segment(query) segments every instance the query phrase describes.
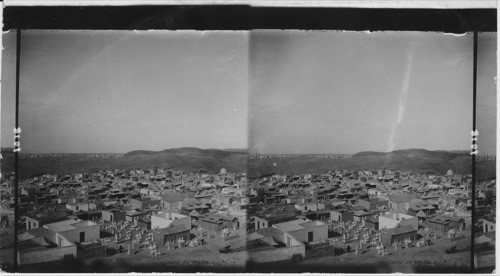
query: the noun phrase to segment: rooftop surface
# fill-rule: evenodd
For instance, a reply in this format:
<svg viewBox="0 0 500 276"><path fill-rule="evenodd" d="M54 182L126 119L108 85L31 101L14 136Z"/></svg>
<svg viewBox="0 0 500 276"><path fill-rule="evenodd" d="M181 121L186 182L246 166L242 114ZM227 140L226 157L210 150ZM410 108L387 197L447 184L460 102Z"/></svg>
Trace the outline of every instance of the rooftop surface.
<svg viewBox="0 0 500 276"><path fill-rule="evenodd" d="M305 220L299 219L298 220L288 221L290 222L279 223L272 226L275 227L285 232L295 231L305 229L305 226L302 225L306 223L306 221Z"/></svg>
<svg viewBox="0 0 500 276"><path fill-rule="evenodd" d="M31 251L49 248L57 247L56 245L52 243L47 241L44 237L39 237L31 239L28 240L20 241L18 245L18 250L21 251Z"/></svg>
<svg viewBox="0 0 500 276"><path fill-rule="evenodd" d="M20 240L20 241L32 239L38 237L43 237L50 236L55 234L53 230L47 228L41 227L39 228L37 228L31 229L23 233L18 235L18 240Z"/></svg>
<svg viewBox="0 0 500 276"><path fill-rule="evenodd" d="M175 218L183 218L187 217L187 216L173 212L159 212L156 214L152 214L151 216L157 217L159 218L171 220Z"/></svg>
<svg viewBox="0 0 500 276"><path fill-rule="evenodd" d="M78 223L78 221L76 220L66 220L64 221L58 222L45 225L45 227L46 227L56 232L60 232L77 229L72 225Z"/></svg>
<svg viewBox="0 0 500 276"><path fill-rule="evenodd" d="M90 221L80 221L72 219L68 220L67 220L49 224L48 224L44 226L56 232L62 232L72 230L89 226L96 225L96 224Z"/></svg>
<svg viewBox="0 0 500 276"><path fill-rule="evenodd" d="M392 228L382 231L383 234L390 235L398 235L411 232L418 231L415 229L410 225L406 225L400 227Z"/></svg>
<svg viewBox="0 0 500 276"><path fill-rule="evenodd" d="M323 222L319 221L311 221L307 222L300 225L307 228L308 227L313 227L322 225L326 225Z"/></svg>
<svg viewBox="0 0 500 276"><path fill-rule="evenodd" d="M25 216L36 220L41 222L48 221L59 220L63 220L66 218L67 218L68 213L66 212L59 212L55 211L57 212L45 212L34 215L27 215Z"/></svg>
<svg viewBox="0 0 500 276"><path fill-rule="evenodd" d="M155 230L155 234L166 235L176 234L179 233L187 231L189 231L189 229L183 224L179 224L181 225L178 225L166 228L162 228Z"/></svg>

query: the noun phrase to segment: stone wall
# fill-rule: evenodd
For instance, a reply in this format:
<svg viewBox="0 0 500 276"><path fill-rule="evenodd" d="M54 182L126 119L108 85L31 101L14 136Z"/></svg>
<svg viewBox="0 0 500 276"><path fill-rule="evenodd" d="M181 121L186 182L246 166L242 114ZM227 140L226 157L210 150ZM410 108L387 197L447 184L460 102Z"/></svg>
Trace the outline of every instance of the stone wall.
<svg viewBox="0 0 500 276"><path fill-rule="evenodd" d="M302 229L294 231L290 231L289 233L298 240L302 242L308 242L308 236L309 232L313 232L313 241L323 240L328 238L328 225L324 224L325 225L320 225L309 227Z"/></svg>
<svg viewBox="0 0 500 276"><path fill-rule="evenodd" d="M84 247L80 249L79 247L78 251L77 254L78 254L77 258L80 259L90 258L97 257L105 257L106 255L106 247L99 243L95 244L92 244Z"/></svg>
<svg viewBox="0 0 500 276"><path fill-rule="evenodd" d="M18 261L19 265L22 265L36 263L63 260L65 256L72 255L75 259L77 255L77 249L76 245L71 245L73 246L69 246L54 248L38 250L28 251L22 251L18 252Z"/></svg>
<svg viewBox="0 0 500 276"><path fill-rule="evenodd" d="M325 256L334 256L340 254L340 250L341 252L343 250L339 248L336 248L328 243L322 243L324 244L319 244L315 246L306 248L305 255L305 259L306 259Z"/></svg>
<svg viewBox="0 0 500 276"><path fill-rule="evenodd" d="M287 260L291 260L294 254L299 254L303 256L301 257L305 257L305 248L304 244L299 246L285 247L268 250L254 251L249 252L250 261L254 263L260 263L280 261Z"/></svg>

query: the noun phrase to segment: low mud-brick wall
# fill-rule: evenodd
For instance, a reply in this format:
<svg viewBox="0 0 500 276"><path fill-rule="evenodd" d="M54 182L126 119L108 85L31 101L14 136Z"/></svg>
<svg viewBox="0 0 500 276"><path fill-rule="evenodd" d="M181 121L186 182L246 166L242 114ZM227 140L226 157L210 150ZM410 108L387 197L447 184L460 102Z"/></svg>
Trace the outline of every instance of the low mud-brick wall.
<svg viewBox="0 0 500 276"><path fill-rule="evenodd" d="M306 245L305 258L306 259L325 256L331 256L340 255L343 251L344 250L340 248L336 248L334 245L330 245L330 244L328 240L327 241L318 243L311 243Z"/></svg>
<svg viewBox="0 0 500 276"><path fill-rule="evenodd" d="M106 255L106 247L100 243L91 243L93 244L79 245L78 247L77 254L77 258L80 259L90 258L97 257L105 257Z"/></svg>

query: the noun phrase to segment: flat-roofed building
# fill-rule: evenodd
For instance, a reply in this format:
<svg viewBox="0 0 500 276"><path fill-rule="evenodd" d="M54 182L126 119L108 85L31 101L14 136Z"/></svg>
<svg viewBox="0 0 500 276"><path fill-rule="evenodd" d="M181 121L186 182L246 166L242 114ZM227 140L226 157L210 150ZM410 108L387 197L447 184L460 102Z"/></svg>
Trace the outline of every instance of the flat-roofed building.
<svg viewBox="0 0 500 276"><path fill-rule="evenodd" d="M279 229L274 227L269 227L260 229L252 233L247 235L245 248L248 253L250 261L256 263L263 263L287 260L291 260L295 257L300 255L303 259L305 256L305 245L291 235L286 236L286 233Z"/></svg>
<svg viewBox="0 0 500 276"><path fill-rule="evenodd" d="M127 222L131 222L134 223L140 219L149 218L151 214L151 211L138 211L134 209L130 210L125 212L125 219Z"/></svg>
<svg viewBox="0 0 500 276"><path fill-rule="evenodd" d="M71 211L75 212L84 211L89 211L90 207L90 204L87 202L80 202L72 203L74 202L69 202L66 204L66 208Z"/></svg>
<svg viewBox="0 0 500 276"><path fill-rule="evenodd" d="M483 233L487 233L495 231L496 224L495 226L496 221L494 216L490 216L492 217L488 219L483 219Z"/></svg>
<svg viewBox="0 0 500 276"><path fill-rule="evenodd" d="M364 209L369 210L376 210L382 208L383 206L388 207L388 200L386 200L379 198L372 198L368 199L359 199L358 201L358 205L363 207Z"/></svg>
<svg viewBox="0 0 500 276"><path fill-rule="evenodd" d="M332 221L337 222L349 222L354 220L354 211L345 209L336 209L334 210L330 210L330 217Z"/></svg>
<svg viewBox="0 0 500 276"><path fill-rule="evenodd" d="M96 240L100 238L100 226L92 221L80 221L71 219L67 220L58 222L45 225L44 227L64 236L68 240L73 243L77 242L80 243L92 241Z"/></svg>
<svg viewBox="0 0 500 276"><path fill-rule="evenodd" d="M425 223L426 227L427 227L433 230L438 231L445 233L446 233L452 229L456 231L460 230L461 229L465 229L465 223L464 218L450 216L444 215L435 215L426 219Z"/></svg>
<svg viewBox="0 0 500 276"><path fill-rule="evenodd" d="M166 228L156 229L153 230L153 240L155 244L160 245L164 245L168 243L177 243L181 239L187 242L190 240L190 230L184 224L180 224Z"/></svg>
<svg viewBox="0 0 500 276"><path fill-rule="evenodd" d="M258 230L264 228L270 227L275 224L278 223L295 220L297 218L295 213L289 212L276 212L278 213L266 214L262 216L255 216L254 219L255 230Z"/></svg>
<svg viewBox="0 0 500 276"><path fill-rule="evenodd" d="M118 209L114 208L112 209L102 210L102 218L104 221L111 222L120 222L125 221L126 215L125 211Z"/></svg>
<svg viewBox="0 0 500 276"><path fill-rule="evenodd" d="M392 210L406 210L410 207L410 203L412 199L409 194L400 193L396 193L388 196L389 198L388 205L389 203L389 208Z"/></svg>
<svg viewBox="0 0 500 276"><path fill-rule="evenodd" d="M385 214L383 214L378 217L379 227L381 229L389 229L401 226L409 225L415 229L418 229L418 218L414 216L412 216L399 212L394 211L390 211Z"/></svg>
<svg viewBox="0 0 500 276"><path fill-rule="evenodd" d="M182 224L184 225L189 229L191 229L191 218L190 216L186 216L178 213L172 212L159 212L156 214L151 215L151 227L152 229L161 228L167 228L173 225L178 225Z"/></svg>
<svg viewBox="0 0 500 276"><path fill-rule="evenodd" d="M376 219L379 213L378 212L359 210L358 211L354 211L354 221L359 222L364 222L368 219Z"/></svg>
<svg viewBox="0 0 500 276"><path fill-rule="evenodd" d="M239 226L239 222L237 218L232 216L228 216L217 214L207 214L200 216L199 223L199 225L205 229L218 233L223 232L221 231L225 228L230 229L235 229Z"/></svg>
<svg viewBox="0 0 500 276"><path fill-rule="evenodd" d="M26 216L26 230L28 230L41 227L47 224L62 221L67 220L69 214L65 212L56 212L54 213L49 213L37 214L33 216Z"/></svg>
<svg viewBox="0 0 500 276"><path fill-rule="evenodd" d="M135 199L134 198L130 199L130 200L132 208L137 209L143 210L144 209L148 209L152 207L153 206L160 206L161 204L161 200L159 199L148 197L143 197L145 198Z"/></svg>
<svg viewBox="0 0 500 276"><path fill-rule="evenodd" d="M77 258L77 246L63 235L57 233L50 229L43 227L29 230L22 234L18 235L19 241L17 251L17 261L20 266L29 264L59 261L69 257L73 258Z"/></svg>
<svg viewBox="0 0 500 276"><path fill-rule="evenodd" d="M427 216L432 215L436 213L436 209L434 206L424 203L420 205L415 205L414 207L410 207L407 212L407 214L414 216L421 212Z"/></svg>
<svg viewBox="0 0 500 276"><path fill-rule="evenodd" d="M408 239L412 242L416 241L417 237L417 229L410 225L404 225L406 226L395 227L397 228L386 229L382 230L381 235L382 243L386 246L390 246L394 244L395 243L400 243L404 244L404 242Z"/></svg>
<svg viewBox="0 0 500 276"><path fill-rule="evenodd" d="M167 194L162 194L160 195L161 201L160 203L163 210L180 210L182 207L182 203L185 199L185 196L179 193L165 193Z"/></svg>
<svg viewBox="0 0 500 276"><path fill-rule="evenodd" d="M310 242L327 239L328 237L328 225L322 222L318 221L308 221L300 219L296 220L280 223L274 225L271 227L277 228L284 232L285 232L285 238L286 244L288 240L287 236L291 236L301 242Z"/></svg>

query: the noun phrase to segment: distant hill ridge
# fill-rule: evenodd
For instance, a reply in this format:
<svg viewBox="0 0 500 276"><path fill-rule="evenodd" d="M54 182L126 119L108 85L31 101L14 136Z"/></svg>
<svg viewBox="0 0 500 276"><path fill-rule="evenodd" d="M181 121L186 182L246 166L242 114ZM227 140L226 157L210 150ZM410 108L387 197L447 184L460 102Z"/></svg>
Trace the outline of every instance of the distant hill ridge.
<svg viewBox="0 0 500 276"><path fill-rule="evenodd" d="M160 168L169 168L177 170L182 170L190 172L204 172L217 173L223 168L230 172L246 172L247 166L247 156L245 152L241 151L232 151L217 149L201 149L193 147L184 147L182 148L175 148L158 151L137 150L129 152L121 156L106 158L102 158L90 156L79 156L75 155L59 156L44 156L37 158L24 158L19 160L20 174L22 178L48 173L64 174L85 173L96 172L101 170L120 169L126 170ZM2 172L10 172L14 170L14 160L13 155L7 155L2 161Z"/></svg>
<svg viewBox="0 0 500 276"><path fill-rule="evenodd" d="M409 171L419 173L432 172L441 174L445 174L450 169L459 174L470 174L472 159L468 151L433 151L422 149L404 149L388 152L384 152L366 151L357 153L347 158L325 158L318 156L298 155L294 157L274 157L250 160L249 172L249 176L253 178L272 173L286 174L319 173L327 171L344 169L351 170L368 170L391 169L398 169L402 171ZM484 172L484 178L490 178L492 174L489 168L493 165L484 163L478 166L478 171Z"/></svg>
<svg viewBox="0 0 500 276"><path fill-rule="evenodd" d="M242 154L247 151L243 149L202 149L194 147L182 147L180 148L174 148L166 149L161 151L157 151L137 150L129 152L123 155L125 156L148 155L170 154L183 155L195 155L202 156L200 155L221 156L225 156L233 154Z"/></svg>
<svg viewBox="0 0 500 276"><path fill-rule="evenodd" d="M225 168L231 172L247 172L251 178L272 173L289 174L316 173L339 169L356 170L398 169L402 171L425 172L433 172L444 174L450 169L459 174L469 174L471 170L471 157L468 151L431 151L423 149L407 149L384 152L367 151L356 153L352 157L338 158L325 158L321 156L300 155L293 157L286 157L272 156L268 158L250 159L246 149L203 149L192 147L183 147L157 151L137 150L129 152L122 156L107 158L71 155L65 156L44 156L37 158L23 158L19 160L20 174L23 178L46 173L69 174L114 169L122 169L126 170L156 168L168 168L194 172L201 171L216 173ZM495 177L495 161L479 162L476 167L480 179L491 179ZM1 172L12 172L14 168L14 154L4 154L2 161Z"/></svg>

